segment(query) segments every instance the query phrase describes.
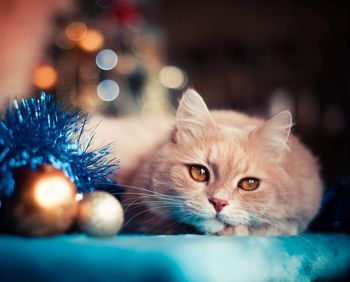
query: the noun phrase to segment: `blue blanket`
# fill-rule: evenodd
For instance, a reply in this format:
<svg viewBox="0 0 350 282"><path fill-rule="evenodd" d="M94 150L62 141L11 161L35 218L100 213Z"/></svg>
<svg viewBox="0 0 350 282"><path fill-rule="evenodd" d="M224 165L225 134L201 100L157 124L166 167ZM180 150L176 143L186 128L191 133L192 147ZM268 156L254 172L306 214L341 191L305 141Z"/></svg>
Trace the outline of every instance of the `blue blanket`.
<svg viewBox="0 0 350 282"><path fill-rule="evenodd" d="M108 239L99 239L74 234L48 238L25 238L7 235L0 236L0 281L144 281L199 281L203 282L246 281L311 281L321 278L328 280L339 278L345 279L349 273L350 265L350 235L342 234L304 234L300 237L219 237L194 235L160 236L121 235Z"/></svg>

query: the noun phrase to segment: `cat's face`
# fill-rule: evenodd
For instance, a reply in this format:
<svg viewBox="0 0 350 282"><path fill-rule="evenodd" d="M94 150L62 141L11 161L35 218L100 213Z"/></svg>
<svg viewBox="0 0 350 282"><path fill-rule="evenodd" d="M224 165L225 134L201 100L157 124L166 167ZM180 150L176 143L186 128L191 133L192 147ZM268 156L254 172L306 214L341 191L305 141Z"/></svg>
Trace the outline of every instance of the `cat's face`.
<svg viewBox="0 0 350 282"><path fill-rule="evenodd" d="M159 194L158 205L150 204L154 212L164 217L169 217L178 222L183 222L194 226L202 232L214 234L220 232L229 226L246 225L252 226L261 224L278 216L286 216L288 209L282 189L288 186L288 177L278 164L281 160L282 151L286 149L286 144L291 125L290 114L285 113L255 127L247 128L235 128L215 123L203 101L199 95L193 91L189 91L182 99L177 112L176 123L173 139L161 149L155 157L151 182L151 189Z"/></svg>

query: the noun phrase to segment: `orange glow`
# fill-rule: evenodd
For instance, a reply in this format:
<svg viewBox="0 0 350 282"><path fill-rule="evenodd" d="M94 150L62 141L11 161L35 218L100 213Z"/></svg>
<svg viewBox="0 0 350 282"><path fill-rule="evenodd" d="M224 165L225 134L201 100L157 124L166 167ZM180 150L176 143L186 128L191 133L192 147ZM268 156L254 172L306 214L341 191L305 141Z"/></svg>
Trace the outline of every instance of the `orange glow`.
<svg viewBox="0 0 350 282"><path fill-rule="evenodd" d="M99 31L95 30L88 30L86 36L79 42L79 46L83 49L88 52L94 52L100 49L102 46L104 42L104 40L103 36Z"/></svg>
<svg viewBox="0 0 350 282"><path fill-rule="evenodd" d="M56 84L57 80L57 73L55 69L52 66L48 65L42 65L37 68L34 72L33 77L33 82L35 86L41 89L49 89L53 87Z"/></svg>
<svg viewBox="0 0 350 282"><path fill-rule="evenodd" d="M56 206L63 205L68 202L72 199L74 193L74 189L72 189L72 184L67 180L61 177L54 177L50 178L46 178L38 182L34 190L34 197L36 201L39 205L43 207L50 208Z"/></svg>
<svg viewBox="0 0 350 282"><path fill-rule="evenodd" d="M84 109L86 111L95 111L100 107L103 105L103 101L101 101L97 95L96 89L96 85L88 85L90 86L85 86L79 91L79 95L74 95L71 99L72 103L77 106Z"/></svg>
<svg viewBox="0 0 350 282"><path fill-rule="evenodd" d="M87 29L86 25L82 22L80 22L76 21L69 24L66 29L65 32L68 38L73 41L78 41L82 40L86 37L87 33Z"/></svg>

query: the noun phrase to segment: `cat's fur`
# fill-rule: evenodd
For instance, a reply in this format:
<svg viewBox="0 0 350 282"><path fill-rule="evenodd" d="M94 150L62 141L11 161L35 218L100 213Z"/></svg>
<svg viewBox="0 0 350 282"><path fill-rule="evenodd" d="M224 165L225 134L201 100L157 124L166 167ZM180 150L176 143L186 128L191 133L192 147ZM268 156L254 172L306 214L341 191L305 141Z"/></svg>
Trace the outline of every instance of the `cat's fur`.
<svg viewBox="0 0 350 282"><path fill-rule="evenodd" d="M143 121L136 119L122 121L116 126L119 130L117 136L117 152L121 157L121 167L118 182L125 186L124 205L126 212L127 230L157 233L173 233L188 232L188 225L201 233L225 235L265 234L263 235L295 234L304 230L319 211L322 189L322 184L317 161L290 131L292 124L290 111L284 111L267 121L231 111L209 111L201 96L193 90L187 90L180 102L175 119L162 117ZM209 182L198 182L192 179L189 173L189 165L199 164L208 168L210 175ZM238 181L245 177L254 177L260 179L260 187L253 191L245 191L237 187ZM209 201L213 196L229 202L218 214ZM119 140L118 147L118 139L125 139L125 144ZM134 131L134 135L125 133Z"/></svg>

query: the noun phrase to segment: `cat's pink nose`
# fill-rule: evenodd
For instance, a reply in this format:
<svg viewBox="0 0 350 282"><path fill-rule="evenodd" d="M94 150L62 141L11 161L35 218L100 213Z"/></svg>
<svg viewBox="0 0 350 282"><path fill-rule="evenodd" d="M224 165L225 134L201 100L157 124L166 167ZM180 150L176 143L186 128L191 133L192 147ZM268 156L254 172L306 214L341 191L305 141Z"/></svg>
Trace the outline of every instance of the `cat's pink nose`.
<svg viewBox="0 0 350 282"><path fill-rule="evenodd" d="M217 198L213 197L209 199L209 201L214 207L217 213L220 213L224 207L228 205L230 203L226 200Z"/></svg>

